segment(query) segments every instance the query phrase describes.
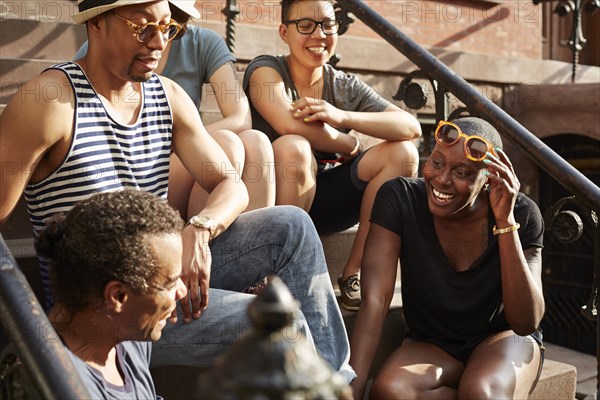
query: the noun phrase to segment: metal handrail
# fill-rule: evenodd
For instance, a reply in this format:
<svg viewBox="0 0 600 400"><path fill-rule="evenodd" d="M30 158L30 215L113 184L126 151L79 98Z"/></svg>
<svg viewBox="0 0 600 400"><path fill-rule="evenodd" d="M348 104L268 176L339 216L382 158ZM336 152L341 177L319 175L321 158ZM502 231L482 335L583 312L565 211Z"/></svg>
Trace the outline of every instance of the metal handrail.
<svg viewBox="0 0 600 400"><path fill-rule="evenodd" d="M516 144L534 162L544 170L591 209L600 212L600 188L556 153L539 139L498 106L473 89L471 85L459 76L429 52L411 39L360 0L337 0L346 11L350 12L404 55L412 62L433 78L445 89L450 92L465 104L471 112L487 120Z"/></svg>
<svg viewBox="0 0 600 400"><path fill-rule="evenodd" d="M64 346L55 331L38 301L29 284L6 245L0 234L0 321L4 330L16 348L21 359L31 376L41 397L45 399L80 399L91 398Z"/></svg>

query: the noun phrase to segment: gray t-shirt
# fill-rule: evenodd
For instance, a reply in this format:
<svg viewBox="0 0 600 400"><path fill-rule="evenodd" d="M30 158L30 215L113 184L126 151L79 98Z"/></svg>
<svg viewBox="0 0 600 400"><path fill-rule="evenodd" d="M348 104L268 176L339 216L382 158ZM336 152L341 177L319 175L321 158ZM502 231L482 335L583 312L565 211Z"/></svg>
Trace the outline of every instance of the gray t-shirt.
<svg viewBox="0 0 600 400"><path fill-rule="evenodd" d="M354 75L337 70L328 64L323 66L324 84L322 95L322 99L339 109L347 111L370 112L382 112L391 104ZM274 69L281 77L285 87L286 95L292 102L300 98L290 74L285 55L274 56L262 55L252 60L248 66L244 75L243 86L248 98L252 99L248 91L251 74L259 67L268 67ZM280 136L255 108L251 101L253 127L267 134L272 142ZM315 153L316 159L329 159L336 158L335 155ZM274 87L266 87L261 90L272 90ZM340 129L348 134L350 130ZM263 96L269 93L262 93Z"/></svg>
<svg viewBox="0 0 600 400"><path fill-rule="evenodd" d="M151 342L126 342L120 343L116 346L117 354L117 361L125 382L124 386L117 386L107 382L103 377L100 371L87 364L75 355L69 350L68 352L80 376L92 399L136 400L139 399L162 399L162 397L157 396L152 378L149 369L151 350Z"/></svg>
<svg viewBox="0 0 600 400"><path fill-rule="evenodd" d="M209 83L210 77L223 65L228 62L235 62L236 60L227 47L223 39L214 31L193 25L188 25L186 34L179 39L172 42L166 65L161 75L170 78L181 86L198 107L202 97L202 83ZM86 41L79 50L74 59L76 60L84 57L87 52L88 42Z"/></svg>

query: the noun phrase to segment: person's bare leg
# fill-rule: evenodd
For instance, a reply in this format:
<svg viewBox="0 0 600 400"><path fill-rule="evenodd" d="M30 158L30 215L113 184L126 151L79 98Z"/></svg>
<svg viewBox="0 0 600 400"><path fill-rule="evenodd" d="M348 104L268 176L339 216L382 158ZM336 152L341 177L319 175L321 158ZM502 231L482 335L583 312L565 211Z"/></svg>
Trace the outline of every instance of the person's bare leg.
<svg viewBox="0 0 600 400"><path fill-rule="evenodd" d="M294 205L303 209L308 212L313 202L316 190L316 162L309 142L301 136L297 135L284 135L273 142L273 148L275 161L276 183L276 205Z"/></svg>
<svg viewBox="0 0 600 400"><path fill-rule="evenodd" d="M457 389L461 375L464 369L464 364L454 358L437 346L433 344L415 341L410 339L405 339L401 346L392 353L375 378L369 394L370 400L386 399L438 399L451 400L457 398Z"/></svg>
<svg viewBox="0 0 600 400"><path fill-rule="evenodd" d="M179 212L183 220L187 220L188 205L194 182L194 180L177 156L173 152L170 157L170 164L168 182L168 195L167 199L169 204Z"/></svg>
<svg viewBox="0 0 600 400"><path fill-rule="evenodd" d="M460 398L471 399L527 399L537 376L541 360L541 353L538 344L529 336L525 337L519 336L512 331L504 331L491 336L478 345L471 355L461 378L458 393Z"/></svg>
<svg viewBox="0 0 600 400"><path fill-rule="evenodd" d="M239 174L243 167L245 160L245 153L243 144L240 138L234 132L226 130L218 130L210 133L226 154L235 171ZM198 214L205 206L208 194L200 185L194 183L189 195L189 199L187 211L187 216L186 220L192 216ZM206 166L203 170L210 174L211 168L224 168L224 166ZM233 169L232 171L226 171L226 173L234 173Z"/></svg>
<svg viewBox="0 0 600 400"><path fill-rule="evenodd" d="M415 146L409 140L400 142L384 142L371 148L362 158L359 162L358 175L361 180L369 182L363 195L357 232L350 254L342 273L342 281L353 275L358 275L360 270L364 245L370 225L369 221L375 197L381 185L388 180L399 176L416 177L418 164L418 152Z"/></svg>
<svg viewBox="0 0 600 400"><path fill-rule="evenodd" d="M243 143L245 150L245 161L242 173L242 179L246 186L249 196L249 204L245 211L248 211L260 208L273 206L275 203L275 177L273 149L267 136L262 132L255 130L247 130L240 133L239 136Z"/></svg>

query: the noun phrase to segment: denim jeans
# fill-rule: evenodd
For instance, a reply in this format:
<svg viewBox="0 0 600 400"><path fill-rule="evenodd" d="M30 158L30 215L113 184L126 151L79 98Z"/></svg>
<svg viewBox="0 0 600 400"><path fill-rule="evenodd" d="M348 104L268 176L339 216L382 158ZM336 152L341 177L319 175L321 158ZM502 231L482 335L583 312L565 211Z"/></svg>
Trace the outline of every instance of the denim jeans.
<svg viewBox="0 0 600 400"><path fill-rule="evenodd" d="M306 321L318 353L350 382L356 375L349 364L349 344L344 324L330 280L320 239L308 214L299 208L288 206L277 206L241 214L227 230L212 241L210 246L212 255L211 290L209 294L209 305L199 318L186 325L180 317L178 323L164 328L162 338L153 345L152 366L176 364L180 365L203 366L211 365L215 358L241 337L250 324L247 315L247 306L254 296L238 293L268 275L277 275L286 283L294 297L300 302L302 314L296 320L295 324L302 332Z"/></svg>

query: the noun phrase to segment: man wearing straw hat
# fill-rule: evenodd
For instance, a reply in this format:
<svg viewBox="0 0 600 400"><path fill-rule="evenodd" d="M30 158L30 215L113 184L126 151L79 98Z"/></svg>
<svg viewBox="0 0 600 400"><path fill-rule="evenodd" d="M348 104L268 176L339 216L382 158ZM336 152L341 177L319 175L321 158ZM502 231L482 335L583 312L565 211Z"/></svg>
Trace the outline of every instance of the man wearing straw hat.
<svg viewBox="0 0 600 400"><path fill-rule="evenodd" d="M177 84L154 73L166 44L175 37L181 28L177 22L171 20L168 1L80 0L74 22L87 24L89 51L80 61L57 64L23 85L13 97L0 117L0 162L3 166L3 180L0 195L0 223L4 223L24 192L35 236L44 228L46 220L59 212L68 211L77 202L95 193L133 188L146 191L166 199L170 152L174 151L194 178L210 195L203 210L189 220L182 232L183 250L182 279L188 290L187 298L181 299L177 323L166 328L161 339L154 348L153 366L172 364L206 366L242 334L247 324L246 307L251 297L238 292L270 274L280 275L302 304L301 308L319 353L350 381L355 375L348 363L349 347L342 318L332 289L319 238L310 220L304 212L294 207L274 207L241 214L248 202L247 191L225 154L205 130L193 102ZM39 256L42 276L51 303L53 294L49 290L48 259ZM193 1L170 1L193 17L199 17Z"/></svg>

